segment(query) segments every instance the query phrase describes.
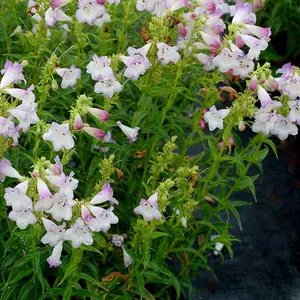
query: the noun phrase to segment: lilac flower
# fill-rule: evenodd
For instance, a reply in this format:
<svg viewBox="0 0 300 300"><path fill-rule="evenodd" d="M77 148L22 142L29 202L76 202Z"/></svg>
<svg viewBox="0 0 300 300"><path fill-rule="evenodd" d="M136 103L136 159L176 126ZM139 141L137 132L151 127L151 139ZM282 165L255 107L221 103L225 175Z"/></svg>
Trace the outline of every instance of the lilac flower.
<svg viewBox="0 0 300 300"><path fill-rule="evenodd" d="M235 6L235 10L233 14L232 24L254 24L256 21L256 17L254 13L252 13L252 5L249 3L243 3L239 1Z"/></svg>
<svg viewBox="0 0 300 300"><path fill-rule="evenodd" d="M104 6L98 3L97 0L79 0L78 3L78 8L76 12L76 19L77 19L79 23L86 23L89 25L94 25L98 18L102 19L102 16L106 14L106 10Z"/></svg>
<svg viewBox="0 0 300 300"><path fill-rule="evenodd" d="M51 128L45 134L44 133L42 137L45 141L49 141L53 143L54 151L58 151L63 149L67 149L69 150L73 148L75 144L73 138L69 129L69 124L67 123L63 124L59 124L55 122L52 122Z"/></svg>
<svg viewBox="0 0 300 300"><path fill-rule="evenodd" d="M52 247L55 247L59 242L63 240L64 234L66 230L64 229L66 225L64 222L63 224L58 226L53 222L43 217L41 219L46 230L46 234L42 237L41 242L44 244L48 244Z"/></svg>
<svg viewBox="0 0 300 300"><path fill-rule="evenodd" d="M161 219L162 217L162 215L158 209L158 193L155 193L151 196L150 196L148 200L142 199L140 201L139 206L137 206L134 210L135 213L139 215L142 215L144 219L145 220L149 221L155 219Z"/></svg>
<svg viewBox="0 0 300 300"><path fill-rule="evenodd" d="M277 119L273 130L273 134L277 135L281 140L285 140L289 135L293 135L294 136L298 134L298 127L294 124L286 117L279 115Z"/></svg>
<svg viewBox="0 0 300 300"><path fill-rule="evenodd" d="M127 252L123 246L122 247L123 252L124 264L125 268L128 268L132 263L132 259L131 257Z"/></svg>
<svg viewBox="0 0 300 300"><path fill-rule="evenodd" d="M59 187L59 193L64 194L70 202L74 198L74 194L73 191L77 188L78 184L78 180L73 177L75 172L71 172L68 176L63 173L59 175L48 175L44 177L52 184L57 187Z"/></svg>
<svg viewBox="0 0 300 300"><path fill-rule="evenodd" d="M300 100L295 100L297 101L289 101L288 106L289 104L290 110L288 117L291 122L296 123L299 125L300 125Z"/></svg>
<svg viewBox="0 0 300 300"><path fill-rule="evenodd" d="M90 211L85 205L81 205L81 217L85 224L89 227L91 231L96 232L98 232L102 230L102 226L100 220L92 216Z"/></svg>
<svg viewBox="0 0 300 300"><path fill-rule="evenodd" d="M71 228L66 231L64 237L65 240L68 240L72 242L72 247L74 248L78 248L83 244L88 245L92 245L93 243L93 238L88 227L86 226L81 218L78 218L75 223L71 226Z"/></svg>
<svg viewBox="0 0 300 300"><path fill-rule="evenodd" d="M126 235L119 235L113 234L112 238L112 242L114 246L118 247L122 247L123 241L124 243L124 237L125 239Z"/></svg>
<svg viewBox="0 0 300 300"><path fill-rule="evenodd" d="M217 110L215 106L213 106L204 114L204 118L206 122L207 122L209 126L209 130L212 131L218 128L222 130L224 125L223 124L223 119L230 113L230 109L223 109Z"/></svg>
<svg viewBox="0 0 300 300"><path fill-rule="evenodd" d="M98 81L95 85L94 89L95 93L103 93L105 97L110 98L112 98L113 94L121 92L122 88L121 84L116 79L116 78L113 73L109 72L105 73L104 73L98 77Z"/></svg>
<svg viewBox="0 0 300 300"><path fill-rule="evenodd" d="M162 62L161 63L162 65L166 65L171 62L175 63L175 64L180 60L180 56L178 52L176 51L178 50L176 46L172 47L164 43L157 43L158 53L157 51L158 60Z"/></svg>
<svg viewBox="0 0 300 300"><path fill-rule="evenodd" d="M7 111L19 121L19 129L23 130L23 132L27 132L28 131L31 124L37 124L39 121L39 117L38 117L36 112L37 108L37 104L32 102L26 102L24 101L23 103L12 109L10 109Z"/></svg>
<svg viewBox="0 0 300 300"><path fill-rule="evenodd" d="M24 210L25 209L31 209L32 211L32 200L26 194L28 187L29 181L27 180L12 188L5 188L5 192L4 197L7 206L11 206L13 211L20 212Z"/></svg>
<svg viewBox="0 0 300 300"><path fill-rule="evenodd" d="M253 25L248 24L244 24L244 28L252 35L260 39L263 39L267 41L268 43L270 40L271 31L270 28L265 28Z"/></svg>
<svg viewBox="0 0 300 300"><path fill-rule="evenodd" d="M261 108L265 110L263 111L269 111L273 109L273 108L277 108L281 106L282 104L278 101L273 101L267 91L260 85L258 85L258 99L259 99L261 104Z"/></svg>
<svg viewBox="0 0 300 300"><path fill-rule="evenodd" d="M105 209L91 205L87 205L88 208L95 217L97 221L97 231L101 231L106 232L110 229L112 223L113 224L117 224L119 220L117 216L113 213L114 208L113 206L109 207L111 208Z"/></svg>
<svg viewBox="0 0 300 300"><path fill-rule="evenodd" d="M111 205L117 204L118 206L118 202L113 196L113 189L111 188L109 183L105 183L103 186L101 191L93 197L90 203L94 205L103 203L109 201Z"/></svg>
<svg viewBox="0 0 300 300"><path fill-rule="evenodd" d="M12 166L11 162L8 160L4 158L1 160L0 161L0 182L4 182L6 177L10 177L19 179L21 176Z"/></svg>
<svg viewBox="0 0 300 300"><path fill-rule="evenodd" d="M27 90L15 88L8 88L4 89L4 91L13 97L22 101L22 104L27 104L36 102L35 101L35 96L33 92L34 88L34 85L31 85Z"/></svg>
<svg viewBox="0 0 300 300"><path fill-rule="evenodd" d="M71 65L71 67L69 68L57 68L56 71L58 75L62 77L61 88L65 89L69 87L73 87L77 84L77 80L81 77L81 70L77 68L76 67L75 65Z"/></svg>
<svg viewBox="0 0 300 300"><path fill-rule="evenodd" d="M46 169L46 173L49 175L54 175L58 176L62 174L63 172L63 165L62 165L58 156L56 156L54 160L55 160L55 164L51 164L50 168Z"/></svg>
<svg viewBox="0 0 300 300"><path fill-rule="evenodd" d="M284 81L279 80L280 86L284 94L288 95L291 100L294 100L300 97L300 75L296 73L295 73L287 79L282 80Z"/></svg>
<svg viewBox="0 0 300 300"><path fill-rule="evenodd" d="M219 49L221 43L220 36L221 35L213 34L209 34L203 31L200 32L200 33L203 40L205 44L207 44L211 50L213 52L217 52L215 51Z"/></svg>
<svg viewBox="0 0 300 300"><path fill-rule="evenodd" d="M25 80L23 74L22 75L23 68L20 64L16 63L12 63L11 61L7 60L4 66L4 69L1 70L1 74L3 75L2 79L0 83L0 89L2 89L6 87L11 84L16 84L23 80L24 82Z"/></svg>
<svg viewBox="0 0 300 300"><path fill-rule="evenodd" d="M63 248L63 242L62 240L58 242L58 243L53 249L51 256L47 258L47 261L50 267L57 267L62 263L61 260L60 260Z"/></svg>
<svg viewBox="0 0 300 300"><path fill-rule="evenodd" d="M46 25L51 27L56 25L55 24L59 21L63 21L68 22L72 20L69 16L66 15L63 11L58 8L54 8L50 7L45 13L45 21Z"/></svg>
<svg viewBox="0 0 300 300"><path fill-rule="evenodd" d="M104 137L103 142L110 143L116 143L115 139L113 139L110 131L108 131ZM101 147L101 151L104 152L108 152L109 150L109 148L107 147Z"/></svg>
<svg viewBox="0 0 300 300"><path fill-rule="evenodd" d="M53 203L52 207L46 213L50 213L55 220L59 222L63 220L67 220L68 221L72 219L72 207L77 203L73 200L70 200L65 194L61 193L57 193L52 196Z"/></svg>
<svg viewBox="0 0 300 300"><path fill-rule="evenodd" d="M109 66L110 66L111 61L107 56L103 56L99 58L96 54L92 57L92 61L87 65L87 73L91 74L92 79L94 80L98 80L101 74L102 76L114 74L112 70Z"/></svg>
<svg viewBox="0 0 300 300"><path fill-rule="evenodd" d="M46 184L42 179L38 178L37 179L37 187L39 198L39 200L35 203L34 210L37 211L47 211L52 207L53 203L52 195L49 189Z"/></svg>
<svg viewBox="0 0 300 300"><path fill-rule="evenodd" d="M136 80L140 77L139 76L144 74L148 68L149 68L153 65L152 64L146 56L151 46L151 44L149 43L140 48L137 49L130 47L127 50L129 56L121 56L121 59L123 62L127 67L124 72L124 76L133 79L131 80Z"/></svg>
<svg viewBox="0 0 300 300"><path fill-rule="evenodd" d="M133 142L137 140L137 138L138 132L140 128L138 127L131 128L122 124L119 120L117 123L117 124L122 131L128 138L130 142Z"/></svg>
<svg viewBox="0 0 300 300"><path fill-rule="evenodd" d="M253 58L258 59L261 51L265 50L268 46L268 42L262 39L258 39L249 35L241 35L241 38L246 45L250 48L248 54L249 57L253 59Z"/></svg>
<svg viewBox="0 0 300 300"><path fill-rule="evenodd" d="M8 117L9 118L4 118L0 116L0 136L4 137L5 138L13 138L14 141L13 144L15 147L18 143L19 133L19 128L18 126L16 127L14 122L12 122L12 116Z"/></svg>
<svg viewBox="0 0 300 300"><path fill-rule="evenodd" d="M105 122L109 120L109 113L107 111L100 109L89 107L88 108L88 112L92 114L95 117L102 122Z"/></svg>
<svg viewBox="0 0 300 300"><path fill-rule="evenodd" d="M38 221L37 220L35 216L32 212L31 209L25 209L22 211L11 211L8 216L9 219L16 222L17 226L21 229L26 229L29 224L34 224Z"/></svg>
<svg viewBox="0 0 300 300"><path fill-rule="evenodd" d="M214 0L197 0L197 2L200 6L205 8L205 9L208 13L213 14L216 10L216 4Z"/></svg>
<svg viewBox="0 0 300 300"><path fill-rule="evenodd" d="M84 127L83 130L88 134L97 139L102 140L104 139L105 133L102 129L100 129L92 127Z"/></svg>

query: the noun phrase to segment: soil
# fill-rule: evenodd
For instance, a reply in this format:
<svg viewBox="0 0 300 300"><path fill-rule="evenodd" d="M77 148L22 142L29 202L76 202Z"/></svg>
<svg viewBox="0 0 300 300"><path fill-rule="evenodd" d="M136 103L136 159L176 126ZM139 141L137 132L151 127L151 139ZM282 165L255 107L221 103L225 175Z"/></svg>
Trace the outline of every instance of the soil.
<svg viewBox="0 0 300 300"><path fill-rule="evenodd" d="M252 205L240 208L240 213L243 226L242 232L237 226L232 230L232 234L239 238L241 242L233 244L234 258L230 258L226 250L223 251L225 259L223 263L221 257L210 256L210 264L215 272L217 278L208 272L202 271L194 284L196 290L193 300L286 300L300 300L300 153L299 140L293 139L288 142L278 146L279 160L271 152L264 162L264 176L261 182L257 181L256 188L258 202L254 202L250 193L239 193L234 196L235 200L252 201Z"/></svg>

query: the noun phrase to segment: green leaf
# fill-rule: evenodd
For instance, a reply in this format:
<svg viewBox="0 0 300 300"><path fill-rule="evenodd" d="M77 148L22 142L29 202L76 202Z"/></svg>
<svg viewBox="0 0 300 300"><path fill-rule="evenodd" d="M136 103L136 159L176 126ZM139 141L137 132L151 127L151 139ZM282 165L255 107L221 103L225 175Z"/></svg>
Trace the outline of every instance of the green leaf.
<svg viewBox="0 0 300 300"><path fill-rule="evenodd" d="M151 239L155 239L159 238L163 236L167 236L170 237L170 235L164 232L153 232L151 235Z"/></svg>

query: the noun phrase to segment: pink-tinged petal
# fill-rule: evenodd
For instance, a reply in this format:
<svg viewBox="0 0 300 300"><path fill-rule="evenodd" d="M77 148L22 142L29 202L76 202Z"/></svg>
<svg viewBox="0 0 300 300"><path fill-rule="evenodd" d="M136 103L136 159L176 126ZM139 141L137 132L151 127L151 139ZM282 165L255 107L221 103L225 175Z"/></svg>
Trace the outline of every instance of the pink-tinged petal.
<svg viewBox="0 0 300 300"><path fill-rule="evenodd" d="M57 225L53 222L50 220L43 217L41 219L43 223L44 227L45 228L47 232L51 232L52 231L56 228L57 228Z"/></svg>
<svg viewBox="0 0 300 300"><path fill-rule="evenodd" d="M65 73L69 71L69 69L67 68L58 68L55 70L59 76L64 77Z"/></svg>
<svg viewBox="0 0 300 300"><path fill-rule="evenodd" d="M81 206L81 217L83 221L90 221L92 218L91 214L89 210L86 206L82 205Z"/></svg>
<svg viewBox="0 0 300 300"><path fill-rule="evenodd" d="M184 25L181 23L179 23L178 26L178 30L179 36L184 38L185 37L186 37L188 32Z"/></svg>
<svg viewBox="0 0 300 300"><path fill-rule="evenodd" d="M25 181L15 186L15 188L16 188L21 192L19 193L26 194L29 184L29 180L25 180Z"/></svg>
<svg viewBox="0 0 300 300"><path fill-rule="evenodd" d="M104 122L108 121L109 119L109 113L107 111L100 109L89 107L88 110L91 114L101 121Z"/></svg>
<svg viewBox="0 0 300 300"><path fill-rule="evenodd" d="M11 164L8 160L4 158L5 159L0 160L0 182L4 182L6 176L8 177L17 178L17 179L21 178L21 176L17 171L17 170L12 167Z"/></svg>
<svg viewBox="0 0 300 300"><path fill-rule="evenodd" d="M267 91L260 85L258 85L258 97L261 103L262 108L263 107L265 107L269 104L273 103L273 101Z"/></svg>
<svg viewBox="0 0 300 300"><path fill-rule="evenodd" d="M54 248L52 253L51 256L47 258L47 261L50 267L54 267L55 268L59 266L62 263L61 260L60 260L63 248L63 241L60 241Z"/></svg>
<svg viewBox="0 0 300 300"><path fill-rule="evenodd" d="M103 203L112 199L113 195L113 189L111 188L109 183L105 183L103 186L102 190L95 196L92 199L90 203L93 204L99 204Z"/></svg>
<svg viewBox="0 0 300 300"><path fill-rule="evenodd" d="M105 132L102 130L97 128L89 127L84 127L83 130L88 134L97 139L102 140L103 140L105 136Z"/></svg>
<svg viewBox="0 0 300 300"><path fill-rule="evenodd" d="M86 206L88 207L88 208L96 218L98 218L102 216L102 215L106 210L102 208L91 205Z"/></svg>
<svg viewBox="0 0 300 300"><path fill-rule="evenodd" d="M138 133L139 129L139 127L131 128L122 124L119 120L117 123L117 124L119 127L128 138L130 142L133 142L137 140Z"/></svg>
<svg viewBox="0 0 300 300"><path fill-rule="evenodd" d="M71 2L73 0L51 0L50 5L53 8L59 8L64 6Z"/></svg>
<svg viewBox="0 0 300 300"><path fill-rule="evenodd" d="M83 122L80 115L77 113L75 117L74 124L74 128L76 131L80 131L84 126Z"/></svg>
<svg viewBox="0 0 300 300"><path fill-rule="evenodd" d="M52 195L48 187L44 181L39 178L37 178L37 188L39 196L39 199L42 200L45 198L48 198L52 196Z"/></svg>
<svg viewBox="0 0 300 300"><path fill-rule="evenodd" d="M252 91L256 90L258 85L258 81L256 76L254 76L251 80L249 84L249 89Z"/></svg>
<svg viewBox="0 0 300 300"><path fill-rule="evenodd" d="M155 193L148 198L148 202L154 207L158 208L158 202L157 204L158 200L158 194L157 192Z"/></svg>

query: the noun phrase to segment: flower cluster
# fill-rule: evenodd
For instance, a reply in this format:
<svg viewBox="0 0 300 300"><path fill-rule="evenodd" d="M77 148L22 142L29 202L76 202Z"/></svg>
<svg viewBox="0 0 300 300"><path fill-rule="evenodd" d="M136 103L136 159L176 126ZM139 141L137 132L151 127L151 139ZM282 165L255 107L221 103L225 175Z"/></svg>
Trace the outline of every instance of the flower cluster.
<svg viewBox="0 0 300 300"><path fill-rule="evenodd" d="M23 66L18 63L12 63L11 61L7 60L4 67L1 71L2 77L0 84L0 94L4 94L5 102L0 109L0 135L4 138L12 138L14 147L18 144L18 139L21 131L27 132L32 124L36 124L40 121L36 112L37 108L37 104L35 103L34 86L32 85L26 90L14 87L14 85L19 83L22 81L26 82L22 72L23 72ZM6 99L7 96L11 96L11 99Z"/></svg>

